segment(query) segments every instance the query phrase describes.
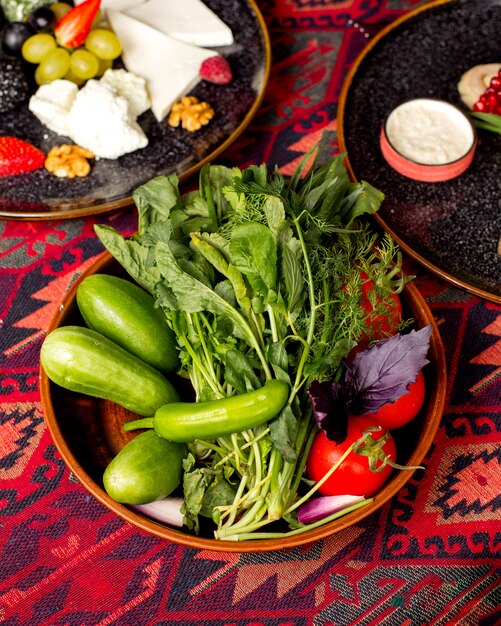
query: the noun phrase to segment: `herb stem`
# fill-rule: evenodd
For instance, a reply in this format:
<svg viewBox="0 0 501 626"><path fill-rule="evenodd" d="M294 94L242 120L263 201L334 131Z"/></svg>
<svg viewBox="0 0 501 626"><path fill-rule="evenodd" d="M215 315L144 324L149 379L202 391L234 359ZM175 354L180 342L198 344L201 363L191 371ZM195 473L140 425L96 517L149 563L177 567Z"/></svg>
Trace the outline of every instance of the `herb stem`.
<svg viewBox="0 0 501 626"><path fill-rule="evenodd" d="M223 536L217 537L226 540L233 540L240 541L266 539L276 539L294 536L321 526L337 519L369 504L373 502L373 498L369 498L361 501L316 522L305 525L300 528L285 532L265 532L261 533L255 532L252 527L249 532L241 532L237 535L231 536ZM264 522L258 526L260 527L264 525Z"/></svg>
<svg viewBox="0 0 501 626"><path fill-rule="evenodd" d="M307 335L306 340L299 364L296 371L296 375L292 393L295 395L299 390L301 386L302 373L309 355L310 348L313 341L316 319L316 307L313 275L311 265L308 257L308 253L302 230L297 217L293 217L298 237L300 242L308 280L308 295L310 302L310 315Z"/></svg>
<svg viewBox="0 0 501 626"><path fill-rule="evenodd" d="M212 380L214 381L214 386L211 388L218 388L218 397L224 397L225 395L224 391L221 385L217 376L214 371L213 366L214 362L211 356L206 343L205 338L200 321L198 314L194 313L192 317L194 325L197 331L201 347L205 358L207 370L208 375L211 375Z"/></svg>
<svg viewBox="0 0 501 626"><path fill-rule="evenodd" d="M275 316L272 306L268 304L267 303L266 308L270 322L270 326L273 342L276 342L275 343L279 341L279 337L278 332Z"/></svg>

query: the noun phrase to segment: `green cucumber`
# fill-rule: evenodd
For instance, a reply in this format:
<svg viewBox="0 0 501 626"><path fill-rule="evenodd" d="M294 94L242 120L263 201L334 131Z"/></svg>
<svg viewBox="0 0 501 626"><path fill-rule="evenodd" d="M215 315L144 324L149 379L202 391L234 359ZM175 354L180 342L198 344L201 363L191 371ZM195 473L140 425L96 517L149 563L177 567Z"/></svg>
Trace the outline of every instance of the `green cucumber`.
<svg viewBox="0 0 501 626"><path fill-rule="evenodd" d="M167 321L163 312L155 306L154 299L138 285L119 277L103 274L92 274L83 280L78 288L76 298L78 307L87 326L107 337L125 349L160 371L172 372L178 369L180 363L175 336Z"/></svg>
<svg viewBox="0 0 501 626"><path fill-rule="evenodd" d="M96 397L113 401L140 415L149 416L153 415L157 409L167 403L179 400L179 396L171 383L161 373L97 332L84 327L74 326L63 326L52 331L44 340L41 350L41 363L49 379L65 389Z"/></svg>
<svg viewBox="0 0 501 626"><path fill-rule="evenodd" d="M167 497L180 485L183 471L182 462L186 454L186 447L182 444L171 442L161 438L154 431L150 430L140 434L128 443L108 465L103 476L104 487L109 496L118 502L131 505L146 504Z"/></svg>

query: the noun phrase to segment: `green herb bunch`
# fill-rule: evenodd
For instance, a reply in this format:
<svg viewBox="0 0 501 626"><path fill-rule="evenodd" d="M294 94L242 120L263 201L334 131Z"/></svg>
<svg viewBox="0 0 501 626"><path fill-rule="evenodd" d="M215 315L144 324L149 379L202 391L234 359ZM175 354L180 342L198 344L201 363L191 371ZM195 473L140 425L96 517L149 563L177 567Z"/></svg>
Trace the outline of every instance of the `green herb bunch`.
<svg viewBox="0 0 501 626"><path fill-rule="evenodd" d="M259 388L271 377L289 382L291 395L282 413L266 425L214 441L196 441L184 463L184 522L197 533L211 524L216 538L236 540L280 536L304 530L294 514L308 488L303 475L307 454L316 430L306 392L312 380L339 380L343 370L342 361L364 333L366 315L360 304L362 273L377 281L398 255L389 237L378 243L377 235L359 217L376 212L383 195L369 184L350 182L341 154L320 167L315 160L308 170L309 153L290 180L262 165L239 169L207 164L200 173L199 189L181 197L176 176L158 177L134 191L133 198L138 209L138 233L127 239L109 227L95 226L102 243L138 283L154 296L176 334L182 362L181 375L189 379L198 400L218 398ZM384 310L390 294L374 291L379 307Z"/></svg>

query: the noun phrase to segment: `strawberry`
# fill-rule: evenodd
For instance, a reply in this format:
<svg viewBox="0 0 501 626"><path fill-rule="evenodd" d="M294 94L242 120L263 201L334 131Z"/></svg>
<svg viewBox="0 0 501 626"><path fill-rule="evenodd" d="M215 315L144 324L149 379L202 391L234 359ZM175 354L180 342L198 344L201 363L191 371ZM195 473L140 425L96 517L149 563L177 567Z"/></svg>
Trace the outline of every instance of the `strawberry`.
<svg viewBox="0 0 501 626"><path fill-rule="evenodd" d="M0 176L10 176L20 174L41 168L45 162L45 154L40 150L29 143L12 136L2 136L0 139Z"/></svg>
<svg viewBox="0 0 501 626"><path fill-rule="evenodd" d="M216 84L229 84L233 78L232 72L228 61L222 55L216 55L205 60L202 63L199 70L199 74L203 79Z"/></svg>
<svg viewBox="0 0 501 626"><path fill-rule="evenodd" d="M61 46L69 48L76 48L82 45L85 41L90 31L92 23L100 7L101 0L87 0L81 4L76 6L66 13L58 22L54 30L57 42Z"/></svg>

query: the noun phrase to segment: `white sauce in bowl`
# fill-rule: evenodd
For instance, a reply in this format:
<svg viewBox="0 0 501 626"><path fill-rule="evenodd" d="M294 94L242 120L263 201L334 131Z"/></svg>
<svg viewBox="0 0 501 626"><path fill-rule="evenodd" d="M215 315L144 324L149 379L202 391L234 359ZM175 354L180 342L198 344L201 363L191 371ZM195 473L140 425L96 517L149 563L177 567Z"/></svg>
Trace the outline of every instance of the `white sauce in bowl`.
<svg viewBox="0 0 501 626"><path fill-rule="evenodd" d="M386 120L385 129L388 140L396 151L405 157L417 163L428 165L437 165L450 163L463 157L471 148L475 139L473 128L466 116L459 109L444 101L423 98L414 100L404 103L393 110Z"/></svg>

